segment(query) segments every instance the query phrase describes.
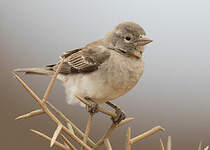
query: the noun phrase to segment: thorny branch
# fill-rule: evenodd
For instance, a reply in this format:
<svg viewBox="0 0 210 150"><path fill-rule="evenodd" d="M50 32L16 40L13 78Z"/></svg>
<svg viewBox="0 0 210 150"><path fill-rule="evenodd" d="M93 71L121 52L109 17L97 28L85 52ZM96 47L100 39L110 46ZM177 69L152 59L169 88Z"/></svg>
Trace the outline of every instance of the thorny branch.
<svg viewBox="0 0 210 150"><path fill-rule="evenodd" d="M96 144L88 137L90 130L93 117L94 116L90 114L87 125L86 129L85 134L75 125L68 119L64 116L62 112L60 111L54 106L48 102L47 101L51 90L53 86L59 72L64 61L64 60L62 57L57 69L50 82L42 100L35 94L21 78L14 73L14 77L18 80L27 91L37 102L41 107L41 109L36 110L21 116L17 117L16 120L29 118L32 117L44 114L48 115L49 118L57 124L57 128L54 133L52 138L49 137L42 133L35 130L30 130L34 133L50 141L50 146L57 145L60 149L65 150L76 150L76 147L60 132L63 132L74 140L79 144L80 144L82 149L91 150L95 150L99 149L104 142L107 149L108 150L112 150L111 144L109 140L110 137L112 133L116 128L128 123L134 119L135 118L128 118L122 121L117 125L116 124L112 124L111 126L101 139L98 140ZM132 138L131 139L131 135L130 128L128 128L128 132L125 150L130 150L132 144L145 138L159 131L164 131L163 127L158 126L136 137ZM66 122L67 127L61 123L57 117L47 108L47 103L53 110L58 116ZM114 117L117 115L113 112L111 112L103 108L99 107L99 111L110 116ZM84 99L80 97L76 96L80 101L87 105L90 105L89 102ZM56 140L59 135L61 136L66 145L62 144Z"/></svg>

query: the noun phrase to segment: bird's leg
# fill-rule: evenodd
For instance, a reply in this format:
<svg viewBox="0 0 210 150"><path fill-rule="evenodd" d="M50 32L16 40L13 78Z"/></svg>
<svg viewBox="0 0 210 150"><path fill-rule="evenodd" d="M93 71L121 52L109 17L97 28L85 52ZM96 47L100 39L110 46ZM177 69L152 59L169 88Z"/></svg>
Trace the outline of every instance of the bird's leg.
<svg viewBox="0 0 210 150"><path fill-rule="evenodd" d="M93 101L93 100L88 97L85 97L85 99L92 105L88 106L86 104L87 111L90 113L94 114L98 112L98 104Z"/></svg>
<svg viewBox="0 0 210 150"><path fill-rule="evenodd" d="M121 121L125 119L126 117L125 113L120 109L121 108L116 105L108 101L107 103L106 101L106 104L113 108L113 110L114 108L117 115L118 116L114 117L111 118L114 124L119 124L120 122Z"/></svg>

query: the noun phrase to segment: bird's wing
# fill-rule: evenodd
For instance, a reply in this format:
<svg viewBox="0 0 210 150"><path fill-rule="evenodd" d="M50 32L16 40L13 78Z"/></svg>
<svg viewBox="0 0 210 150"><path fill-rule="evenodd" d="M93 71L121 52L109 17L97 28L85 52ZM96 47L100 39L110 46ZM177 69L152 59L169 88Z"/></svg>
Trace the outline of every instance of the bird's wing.
<svg viewBox="0 0 210 150"><path fill-rule="evenodd" d="M96 71L101 64L102 64L109 58L110 54L104 47L95 46L97 47L87 47L80 49L78 49L71 51L66 52L63 56L65 59L64 58L64 63L61 68L60 73L63 74L83 73L87 73L91 72ZM49 65L47 66L49 69L56 70L57 66L58 65Z"/></svg>
<svg viewBox="0 0 210 150"><path fill-rule="evenodd" d="M65 52L64 53L62 57L66 58L75 53L84 49L85 48L77 48L79 49L69 50Z"/></svg>

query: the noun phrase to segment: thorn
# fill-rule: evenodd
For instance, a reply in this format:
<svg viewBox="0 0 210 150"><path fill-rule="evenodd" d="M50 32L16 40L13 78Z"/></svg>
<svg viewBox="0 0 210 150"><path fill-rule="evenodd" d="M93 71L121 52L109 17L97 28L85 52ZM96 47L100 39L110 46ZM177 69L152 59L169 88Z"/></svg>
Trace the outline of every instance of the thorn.
<svg viewBox="0 0 210 150"><path fill-rule="evenodd" d="M62 129L62 125L60 124L59 124L53 135L52 139L51 140L50 146L51 148L54 144L59 134Z"/></svg>
<svg viewBox="0 0 210 150"><path fill-rule="evenodd" d="M201 150L202 146L202 142L200 142L198 148L198 150Z"/></svg>
<svg viewBox="0 0 210 150"><path fill-rule="evenodd" d="M162 141L162 139L160 139L161 150L165 150L164 145Z"/></svg>
<svg viewBox="0 0 210 150"><path fill-rule="evenodd" d="M33 111L29 113L22 115L14 119L16 120L25 119L29 118L40 115L45 113L42 109L38 109L38 110Z"/></svg>

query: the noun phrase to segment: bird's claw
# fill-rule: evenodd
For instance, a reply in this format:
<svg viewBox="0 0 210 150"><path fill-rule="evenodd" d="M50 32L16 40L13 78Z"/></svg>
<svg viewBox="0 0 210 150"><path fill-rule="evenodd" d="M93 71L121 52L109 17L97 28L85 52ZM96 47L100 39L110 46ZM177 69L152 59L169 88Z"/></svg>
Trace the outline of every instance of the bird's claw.
<svg viewBox="0 0 210 150"><path fill-rule="evenodd" d="M124 112L120 109L119 108L115 110L117 111L115 112L117 116L115 117L113 117L111 118L114 124L118 124L123 120L127 117L126 116Z"/></svg>
<svg viewBox="0 0 210 150"><path fill-rule="evenodd" d="M94 114L98 112L98 104L94 102L92 102L88 101L92 104L88 106L87 107L87 111L90 113Z"/></svg>

